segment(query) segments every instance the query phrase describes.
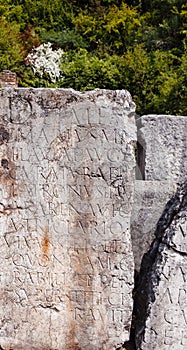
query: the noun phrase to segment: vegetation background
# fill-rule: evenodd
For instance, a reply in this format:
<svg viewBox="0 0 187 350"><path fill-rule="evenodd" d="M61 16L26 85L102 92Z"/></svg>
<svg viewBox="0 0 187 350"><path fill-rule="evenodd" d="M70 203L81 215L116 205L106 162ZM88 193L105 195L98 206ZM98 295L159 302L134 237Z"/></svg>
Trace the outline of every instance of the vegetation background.
<svg viewBox="0 0 187 350"><path fill-rule="evenodd" d="M97 88L116 89L129 89L137 106L137 110L139 114L159 113L187 115L187 5L186 0L137 0L131 1L109 0L5 0L0 0L0 70L9 69L17 73L19 80L19 86L26 87L56 87L73 88L77 90L85 90ZM33 48L49 41L55 51L60 48L64 51L60 64L62 73L60 79L52 83L49 75L44 73L43 77L33 71L32 67L27 64L26 58Z"/></svg>

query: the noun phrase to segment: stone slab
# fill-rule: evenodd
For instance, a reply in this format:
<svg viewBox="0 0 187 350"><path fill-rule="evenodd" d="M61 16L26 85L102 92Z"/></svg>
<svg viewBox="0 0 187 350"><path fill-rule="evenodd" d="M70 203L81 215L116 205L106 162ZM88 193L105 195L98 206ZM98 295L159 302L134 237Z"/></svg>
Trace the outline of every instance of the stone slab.
<svg viewBox="0 0 187 350"><path fill-rule="evenodd" d="M141 269L140 278L140 284L136 296L136 317L137 321L136 338L136 344L137 350L186 350L187 346L187 336L186 332L187 324L187 232L187 182L185 182L178 190L173 198L169 201L165 210L158 224L156 234L156 238L149 252L144 257Z"/></svg>
<svg viewBox="0 0 187 350"><path fill-rule="evenodd" d="M187 117L183 116L155 115L148 115L140 117L137 121L138 131L138 141L139 145L138 160L139 166L137 170L138 178L148 180L154 180L159 181L166 180L178 183L184 181L186 177L187 161Z"/></svg>
<svg viewBox="0 0 187 350"><path fill-rule="evenodd" d="M0 320L1 324L0 337L0 345L3 349L46 350L115 350L129 338L132 310L132 297L134 265L130 235L130 217L133 201L135 160L134 155L134 147L136 140L136 129L134 119L135 106L128 91L110 91L100 90L84 93L79 93L72 90L54 89L1 89L0 94L0 232L1 237L0 274Z"/></svg>
<svg viewBox="0 0 187 350"><path fill-rule="evenodd" d="M166 204L169 200L174 194L176 190L176 184L166 181L157 181L135 180L135 188L134 199L131 218L131 234L132 242L135 264L135 268L137 272L139 272L143 256L150 248L152 242L155 238L155 232L158 220L159 220L165 208Z"/></svg>

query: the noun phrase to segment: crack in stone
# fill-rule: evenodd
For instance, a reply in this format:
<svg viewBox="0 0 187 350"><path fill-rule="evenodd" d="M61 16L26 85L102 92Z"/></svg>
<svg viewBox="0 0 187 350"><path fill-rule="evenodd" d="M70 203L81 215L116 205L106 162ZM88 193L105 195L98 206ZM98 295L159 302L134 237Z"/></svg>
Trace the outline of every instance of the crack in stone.
<svg viewBox="0 0 187 350"><path fill-rule="evenodd" d="M29 118L36 119L38 118L39 124L36 123L36 129L41 127L42 132L44 132L45 144L48 143L48 137L53 143L53 131L55 131L56 125L50 124L52 113L52 111L60 111L64 100L66 104L74 102L85 102L85 97L86 97L87 102L96 102L93 107L99 110L94 117L94 123L92 125L101 124L107 114L107 123L109 120L106 107L112 100L113 104L111 105L112 117L111 121L112 123L117 115L117 126L121 131L123 128L130 127L127 133L125 129L123 135L121 135L121 132L118 135L115 133L115 141L114 140L112 142L106 131L105 138L100 140L95 131L86 132L86 136L88 144L90 142L90 137L95 144L95 140L102 141L100 146L103 147L104 142L108 142L110 147L115 147L114 142L117 144L126 146L122 148L122 153L124 157L121 157L118 159L118 152L112 156L112 159L109 157L109 154L106 156L105 162L106 164L115 165L115 162L117 162L116 169L119 165L120 162L125 163L123 170L123 176L116 176L112 173L111 177L110 171L107 173L104 162L100 164L105 156L96 153L97 158L88 152L89 158L88 167L80 165L74 167L74 162L67 153L64 161L62 154L64 151L73 145L70 144L66 134L56 134L54 152L52 155L45 153L45 147L43 148L42 157L35 154L34 157L38 160L31 162L33 154L28 155L28 160L26 156L25 162L29 161L28 170L32 162L33 167L45 161L44 171L48 171L48 165L50 169L50 162L53 162L54 165L56 164L55 161L61 161L61 167L66 168L67 173L70 178L72 186L75 186L75 189L71 192L71 198L73 205L70 206L75 210L70 212L74 220L71 227L71 220L67 221L68 223L67 231L66 231L66 220L65 219L68 211L68 208L61 206L62 203L59 203L58 200L61 197L61 194L58 194L58 190L63 192L63 186L60 186L60 181L57 180L58 174L45 176L41 172L39 176L42 178L42 185L51 181L50 184L54 192L50 193L50 185L46 192L50 196L50 205L53 204L56 200L57 206L51 206L49 214L56 215L58 206L60 207L60 214L64 214L63 220L57 221L57 227L55 227L55 240L58 233L66 235L69 234L73 236L71 238L75 239L75 246L78 243L81 243L76 240L80 235L79 232L85 231L83 230L89 228L91 222L97 222L93 220L93 216L98 219L102 216L104 217L104 210L100 209L99 204L96 205L99 207L98 211L92 208L92 212L90 216L80 211L78 206L83 203L79 201L82 195L85 202L91 199L90 189L87 190L86 186L83 192L84 196L79 188L76 188L78 182L76 183L77 177L81 184L81 181L85 181L92 185L96 183L99 178L99 185L103 185L103 188L107 187L106 184L114 188L110 188L111 192L117 200L127 201L129 203L132 195L131 187L126 186L126 183L131 181L131 177L128 173L125 179L125 172L128 172L128 167L130 163L133 169L133 149L135 147L133 134L131 135L131 128L133 124L131 120L131 126L128 126L129 118L133 116L135 107L129 94L124 91L108 92L105 91L79 93L72 90L66 93L64 91L62 94L56 90L48 92L42 90L42 93L39 91L35 94L35 90L29 90L30 93L22 91L20 95L15 92L11 93L11 97L9 97L9 112L10 112L10 117L7 117L8 122L7 125L13 124L11 125L11 147L14 145L14 128L16 128L16 124L20 124L22 129L30 124ZM178 221L182 219L182 214L184 212L184 219L187 204L187 183L181 186L175 195L167 204L164 211L157 225L155 236L156 236L149 250L144 256L140 273L138 276L135 276L136 285L134 291L135 304L134 304L133 320L130 341L124 343L122 347L116 347L116 350L133 350L136 348L135 342L135 327L136 327L136 337L140 339L137 340L137 349L139 349L139 342L141 342L145 332L145 322L150 313L150 304L155 302L157 287L159 286L160 280L162 274L169 283L169 278L167 278L167 272L163 271L164 267L166 265L166 256L168 252L174 257L174 260L177 253L178 263L185 260L187 252L184 251L186 246L182 247L182 244L180 245L180 239L178 241L176 236L175 227L180 228L179 232L185 240L186 234L181 225L178 226ZM85 292L83 287L89 288L92 278L91 270L89 277L86 280L82 272L87 268L90 267L87 260L90 257L86 255L87 254L87 245L82 257L76 255L74 250L74 261L73 258L72 247L66 252L65 250L64 257L66 253L69 259L67 264L70 262L73 264L73 267L77 272L76 278L77 276L83 276L75 282L80 284L80 291L74 291L75 275L72 278L71 282L73 284L71 299L68 294L69 302L71 303L73 298L73 303L80 303L81 307L78 307L76 311L76 317L82 323L79 330L83 329L86 335L82 336L91 339L88 329L87 335L87 320L94 322L94 326L96 325L101 328L101 325L98 326L101 317L95 306L95 314L90 307L87 311L85 305L87 301L87 304L92 306L91 297L88 291ZM58 344L58 337L62 336L60 334L54 335L53 331L59 326L54 320L60 320L54 312L59 313L61 309L58 309L58 297L60 301L60 293L63 292L63 286L59 287L59 290L54 300L57 300L55 304L45 303L45 299L41 299L41 303L35 307L41 308L49 312L44 315L51 318L47 318L48 326L50 337L51 345L48 345L52 347L52 344ZM86 112L82 113L82 109L76 108L76 104L74 103L73 109L75 114L73 120L74 120L75 126L89 130L91 125L91 118L93 113L91 107L84 107ZM106 300L109 303L109 309L112 304L114 314L112 315L112 325L111 327L113 332L119 325L119 319L122 325L122 314L121 311L125 310L118 310L118 302L121 303L121 299L116 302L116 300L111 298L112 291L109 289L109 295L102 300ZM143 141L144 134L142 133L142 142L140 146L139 153L143 153L141 156L144 158L139 166L144 180L147 177L149 180L152 180L149 167L147 166L147 151L148 143ZM123 210L119 212L119 215L116 215L109 213L106 220L109 222L112 216L118 220L107 227L109 233L112 235L119 231L119 240L121 238L121 233L126 230L123 225L125 225L124 220L120 221ZM9 160L6 159L6 155L2 155L1 164L4 178L4 185L12 185L14 180L17 181L15 176L12 177L13 173L8 173L7 170L9 170ZM34 211L30 210L29 218L26 217L27 213L21 212L18 215L22 216L24 213L24 220L27 220L28 229L31 230L34 238L34 232L38 233L36 226L39 226L39 230L44 226L41 223L34 222L35 217L31 217L35 215ZM13 206L0 203L1 209L0 213L8 215L15 210L27 210L29 207L25 208L13 204ZM15 248L16 256L18 260L15 259L14 262L17 263L16 267L18 273L19 269L23 265L24 268L24 259L30 259L28 252L26 251L25 257L21 250L17 252ZM2 147L7 147L6 143L10 142L8 132L3 126L0 126L0 144ZM33 133L32 137L33 146L37 149L41 147L40 138L35 129L32 130L30 125L30 132ZM113 263L114 272L110 274L111 281L113 280L115 289L115 277L118 276L118 281L124 281L115 273L120 271L119 264ZM93 232L99 235L105 234L105 222L101 221L101 227L98 226ZM101 255L106 255L109 254L110 259L113 259L120 251L113 252L104 248ZM24 140L26 146L30 143L21 130L17 137L18 137L19 141L18 143ZM160 171L160 163L159 166L152 153L151 156L154 160L153 169L150 170L153 171L153 175L155 175L155 169L154 166L156 164L156 174L158 176L158 173ZM101 268L106 269L106 274L109 274L108 269L109 267L107 259L106 261L99 260ZM49 249L48 234L44 235L43 245L46 251ZM79 148L81 142L81 133L79 138L79 134L73 139L74 144ZM7 246L11 247L10 258L15 247L14 236ZM21 273L16 275L17 281L19 284L18 287L26 282L21 280ZM185 283L185 271L181 267L181 281ZM129 325L124 326L124 323L121 328L123 332L125 330L127 335L129 330ZM184 299L184 293L186 297L186 289L182 290L179 303ZM130 266L128 259L131 260L132 255L127 259L128 269L124 273L127 276L130 269L129 267ZM82 164L85 165L88 160L80 157ZM133 285L133 282L125 281L125 286L130 285L131 286ZM44 282L42 271L40 271L41 284ZM104 290L111 286L106 284L101 291L102 294ZM123 119L125 117L127 121L127 124L120 124ZM158 124L159 118L150 121L154 121L154 126ZM106 191L105 201L103 207L106 204L107 198L110 198ZM81 304L81 299L84 293L85 304ZM94 164L95 159L100 164L100 168ZM99 309L99 301L101 299L95 300L95 303ZM131 279L132 280L133 263L131 262ZM186 315L183 309L182 311L186 323L187 323ZM95 194L98 195L100 201L101 189ZM127 257L121 249L123 259ZM62 238L62 242L60 242L62 250L64 243ZM123 340L118 342L118 338L115 344L121 344ZM46 120L40 124L41 118L44 118ZM78 350L77 345L72 346L72 350L76 348ZM55 147L59 146L58 155L57 153ZM127 318L129 320L130 316L123 319L123 321L125 323ZM172 294L168 296L172 303ZM45 134L44 129L48 130L49 134ZM39 111L37 115L37 104L39 105ZM15 225L14 222L11 223L19 229L19 225ZM117 293L119 298L120 292L118 287ZM132 303L130 307L130 315L132 311ZM67 118L70 123L69 114L67 114ZM63 175L61 180L63 181L66 176ZM24 238L24 232L21 231L20 238L22 234ZM23 244L24 240L19 242L21 248L21 244ZM33 260L33 267L35 263L35 255ZM41 199L48 203L46 198ZM71 304L70 310L71 313L73 309ZM114 319L117 321L114 328ZM108 328L109 321L107 320L106 324ZM9 218L5 217L5 220L9 221ZM92 251L90 251L90 254L93 252L93 245L92 245ZM100 282L100 274L97 277ZM116 311L119 311L119 314L115 315ZM0 346L0 350L4 350L4 348ZM37 139L35 145L33 140ZM124 307L125 298L122 303ZM17 233L19 235L19 230L16 229ZM6 232L5 235L13 232ZM101 101L100 108L98 102ZM23 156L25 150L23 146ZM105 184L102 182L103 179L106 182ZM14 157L21 162L22 160ZM54 284L52 289L55 291ZM42 311L37 310L38 314ZM53 118L53 122L55 123L55 118ZM119 142L119 136L122 140ZM18 150L21 144L18 144ZM57 191L54 186L57 185ZM63 227L60 226L63 221ZM31 279L28 279L28 282L30 283ZM98 101L98 97L102 98ZM154 146L151 151L153 153ZM27 248L29 246L26 241ZM128 112L125 111L125 108L128 110ZM63 115L66 118L66 113ZM102 128L105 128L103 123ZM109 126L112 128L113 124ZM95 248L95 255L97 253ZM38 268L42 269L44 266ZM53 299L46 299L48 301ZM65 297L63 294L62 299ZM124 108L120 109L120 106ZM72 161L72 167L71 167L71 161ZM77 206L75 205L77 200ZM30 223L30 220L34 220ZM75 337L75 331L73 333ZM155 334L159 334L155 331ZM145 124L142 123L143 127ZM53 182L51 178L53 177ZM128 198L128 193L130 193Z"/></svg>
<svg viewBox="0 0 187 350"><path fill-rule="evenodd" d="M184 257L186 256L187 258L187 253L183 252L180 251L173 246L171 246L167 245L167 247L171 249L171 250L177 254L178 254Z"/></svg>
<svg viewBox="0 0 187 350"><path fill-rule="evenodd" d="M38 308L42 308L48 310L46 309L50 310L49 309L53 311L60 312L60 311L56 306L52 305L44 305L40 304L39 303Z"/></svg>
<svg viewBox="0 0 187 350"><path fill-rule="evenodd" d="M180 218L180 213L184 211L185 212L187 208L187 181L180 185L176 193L173 197L167 204L163 213L158 223L155 234L156 238L153 242L149 251L145 254L143 258L140 272L135 284L134 296L134 323L133 327L136 327L136 334L137 350L141 349L140 345L144 336L146 324L146 321L150 313L151 304L155 302L155 292L160 280L160 276L165 265L164 256L160 254L163 252L164 248L171 250L183 257L187 255L187 254L176 249L172 244L171 240L174 234L174 230L172 230L172 224L176 224Z"/></svg>

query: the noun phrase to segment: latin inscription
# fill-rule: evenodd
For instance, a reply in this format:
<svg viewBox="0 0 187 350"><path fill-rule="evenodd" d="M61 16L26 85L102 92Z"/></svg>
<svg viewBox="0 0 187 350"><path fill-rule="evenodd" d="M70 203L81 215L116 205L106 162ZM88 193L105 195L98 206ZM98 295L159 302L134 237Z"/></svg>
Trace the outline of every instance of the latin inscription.
<svg viewBox="0 0 187 350"><path fill-rule="evenodd" d="M10 115L11 123L4 126L11 129L11 139L4 141L0 147L0 191L1 195L0 212L1 243L0 270L1 292L6 303L16 310L22 319L27 319L28 327L33 328L29 315L34 312L38 315L40 324L50 312L57 315L49 321L54 323L53 329L61 327L62 340L54 340L53 349L68 348L64 339L69 339L69 332L76 335L81 349L87 350L79 332L87 334L90 326L98 328L102 323L111 336L107 336L108 348L114 345L112 339L119 339L119 331L123 340L127 338L132 308L131 296L133 285L133 259L129 236L130 215L133 191L134 150L132 139L125 129L128 119L124 111L124 118L118 118L116 112L109 108L98 107L94 102L81 102L72 106L64 106L57 92L56 100L50 91L51 100L46 102L38 91L36 104L29 96L11 97L10 101L11 111ZM17 327L13 334L20 336L22 330ZM124 334L124 324L127 319L128 323ZM33 331L27 330L28 337ZM2 329L2 335L7 333ZM98 349L92 345L91 349ZM94 335L91 344L95 341ZM116 333L111 329L117 329ZM35 340L42 338L37 336Z"/></svg>

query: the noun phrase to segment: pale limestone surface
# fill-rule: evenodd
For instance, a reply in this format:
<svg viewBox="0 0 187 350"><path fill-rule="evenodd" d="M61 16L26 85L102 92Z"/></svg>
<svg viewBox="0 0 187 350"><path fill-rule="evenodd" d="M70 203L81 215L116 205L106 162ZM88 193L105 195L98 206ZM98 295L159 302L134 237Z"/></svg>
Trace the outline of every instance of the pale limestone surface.
<svg viewBox="0 0 187 350"><path fill-rule="evenodd" d="M156 238L152 247L149 252L144 257L141 270L140 283L137 293L136 301L137 319L136 340L137 350L187 350L187 335L186 331L187 327L187 182L179 188L174 197L169 201L165 210L158 224L156 232Z"/></svg>
<svg viewBox="0 0 187 350"><path fill-rule="evenodd" d="M0 323L0 346L4 349L23 350L110 350L117 349L129 338L132 310L132 295L134 266L130 235L130 217L133 199L134 175L135 162L134 157L134 147L136 139L136 129L134 119L135 106L128 91L108 91L100 90L84 93L60 89L1 89L0 94L0 239L1 244L0 265Z"/></svg>
<svg viewBox="0 0 187 350"><path fill-rule="evenodd" d="M145 180L166 180L177 183L186 180L187 162L187 117L183 116L153 115L146 115L139 118L137 122L138 130L138 141L143 150L142 151L142 156L140 168L143 168L142 175Z"/></svg>
<svg viewBox="0 0 187 350"><path fill-rule="evenodd" d="M136 174L135 193L131 221L131 232L133 248L136 270L139 271L143 255L149 250L151 243L155 239L155 234L156 225L162 213L167 202L175 192L177 188L177 184L180 183L186 179L187 169L187 117L181 116L155 115L146 115L141 117L137 117L137 126L138 130L137 137L138 141Z"/></svg>
<svg viewBox="0 0 187 350"><path fill-rule="evenodd" d="M140 263L143 256L140 273L137 277L137 285L135 291L136 346L136 350L187 350L186 330L187 326L187 288L186 279L187 273L186 252L187 242L186 238L187 222L187 189L186 185L187 161L187 117L156 115L148 115L139 118L137 122L138 130L138 162L136 172L135 193L131 221L131 231L136 270L139 272Z"/></svg>
<svg viewBox="0 0 187 350"><path fill-rule="evenodd" d="M148 251L153 240L155 238L154 234L156 229L157 223L161 216L169 199L173 196L175 192L177 187L175 183L170 182L166 181L157 181L135 180L135 188L134 199L131 218L131 232L132 242L135 264L135 268L137 272L139 272L143 255Z"/></svg>

